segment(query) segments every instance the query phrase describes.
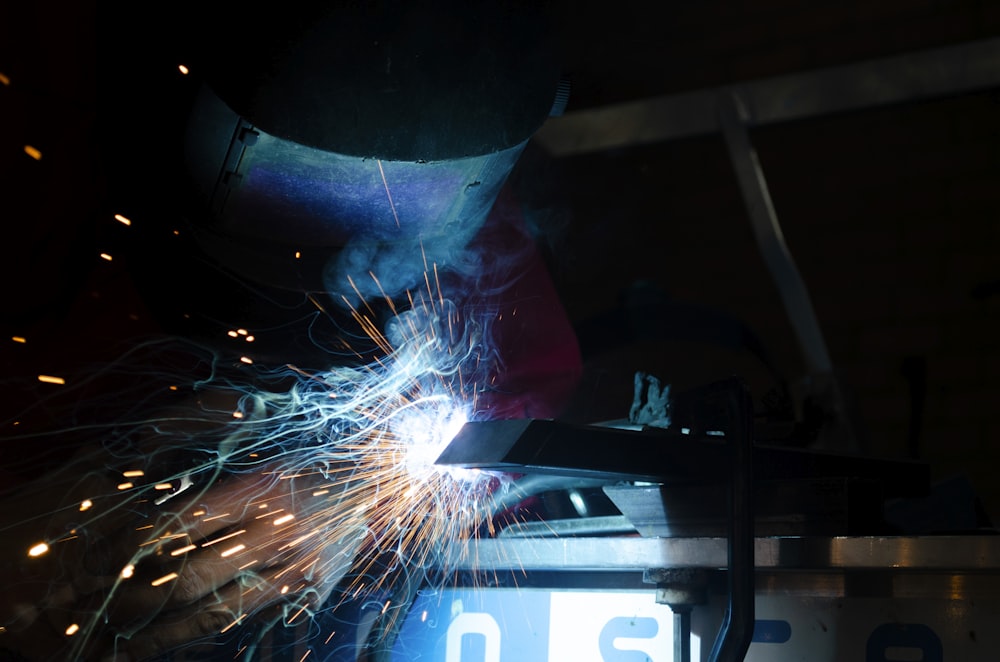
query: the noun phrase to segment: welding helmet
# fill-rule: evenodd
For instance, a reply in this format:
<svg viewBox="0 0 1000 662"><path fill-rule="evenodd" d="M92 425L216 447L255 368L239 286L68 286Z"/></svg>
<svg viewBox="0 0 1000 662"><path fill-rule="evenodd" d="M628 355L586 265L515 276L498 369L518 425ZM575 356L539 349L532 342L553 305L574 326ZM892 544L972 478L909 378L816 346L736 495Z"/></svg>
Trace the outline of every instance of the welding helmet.
<svg viewBox="0 0 1000 662"><path fill-rule="evenodd" d="M205 262L225 272L222 281L243 281L251 290L241 312L281 298L280 314L290 317L285 293L313 292L309 309L324 300L328 307L356 305L359 298L393 297L423 282L424 270L434 265L439 270L469 268L463 251L482 224L531 135L566 102L547 10L538 2L469 3L446 0L421 0L401 2L286 2L266 16L213 9L188 25L191 99L182 137L182 170L188 179L175 198L182 201L183 229ZM206 296L205 276L183 302L190 310L194 298ZM232 301L231 293L204 305L218 307Z"/></svg>

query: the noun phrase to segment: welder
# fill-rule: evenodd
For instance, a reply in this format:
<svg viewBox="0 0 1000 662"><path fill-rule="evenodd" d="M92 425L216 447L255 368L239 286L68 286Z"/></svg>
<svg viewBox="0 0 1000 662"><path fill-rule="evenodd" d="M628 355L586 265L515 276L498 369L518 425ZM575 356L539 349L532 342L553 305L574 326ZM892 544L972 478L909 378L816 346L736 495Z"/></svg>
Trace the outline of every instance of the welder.
<svg viewBox="0 0 1000 662"><path fill-rule="evenodd" d="M130 262L139 290L165 331L219 345L229 328L253 328L257 361L320 368L340 362L365 361L374 350L355 326L350 312L363 305L383 322L431 272L462 309L490 316L499 360L496 383L481 394L480 405L493 417L554 417L566 403L581 371L577 343L507 180L533 133L562 103L558 54L545 4L533 2L477 3L426 0L414 2L285 3L262 14L214 5L180 17L163 17L178 43L169 77L151 74L151 64L165 65L166 53L110 61L110 78L131 91L127 104L118 96L106 106L108 198L141 221L132 228ZM179 609L170 620L117 645L119 659L151 657L206 635ZM128 24L131 9L113 10L115 33ZM221 505L234 498L232 489L213 494ZM70 590L86 593L84 581Z"/></svg>

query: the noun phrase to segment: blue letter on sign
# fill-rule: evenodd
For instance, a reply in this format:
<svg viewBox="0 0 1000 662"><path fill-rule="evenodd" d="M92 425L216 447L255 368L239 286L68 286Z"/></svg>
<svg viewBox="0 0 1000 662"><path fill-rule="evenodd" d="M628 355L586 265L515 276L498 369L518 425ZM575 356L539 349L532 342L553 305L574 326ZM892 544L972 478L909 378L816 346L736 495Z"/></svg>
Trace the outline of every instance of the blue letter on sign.
<svg viewBox="0 0 1000 662"><path fill-rule="evenodd" d="M637 650L623 650L615 647L614 640L621 638L631 639L640 638L653 638L657 635L659 627L657 619L648 617L615 617L608 621L600 633L599 640L600 653L604 662L647 662L650 658L648 653Z"/></svg>
<svg viewBox="0 0 1000 662"><path fill-rule="evenodd" d="M917 624L885 624L876 628L869 637L866 649L866 662L891 662L894 658L887 657L887 652L889 648L902 649L910 649L922 652L922 662L943 662L943 647L939 638L927 625Z"/></svg>
<svg viewBox="0 0 1000 662"><path fill-rule="evenodd" d="M448 627L446 635L446 662L461 662L463 638L470 636L482 636L485 641L484 653L483 658L485 662L500 662L501 642L501 632L498 624L491 614L486 613L464 612L455 617Z"/></svg>

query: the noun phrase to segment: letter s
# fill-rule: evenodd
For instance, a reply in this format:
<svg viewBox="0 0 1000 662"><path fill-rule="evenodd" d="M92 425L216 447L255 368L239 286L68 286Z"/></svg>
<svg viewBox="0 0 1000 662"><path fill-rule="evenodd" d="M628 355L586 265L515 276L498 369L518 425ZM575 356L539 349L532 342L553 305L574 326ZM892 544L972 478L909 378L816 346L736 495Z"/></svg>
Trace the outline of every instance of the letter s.
<svg viewBox="0 0 1000 662"><path fill-rule="evenodd" d="M634 649L620 649L615 646L615 642L620 639L652 639L658 634L659 624L655 618L647 617L615 617L608 621L600 633L599 640L600 653L604 662L649 662L652 653Z"/></svg>

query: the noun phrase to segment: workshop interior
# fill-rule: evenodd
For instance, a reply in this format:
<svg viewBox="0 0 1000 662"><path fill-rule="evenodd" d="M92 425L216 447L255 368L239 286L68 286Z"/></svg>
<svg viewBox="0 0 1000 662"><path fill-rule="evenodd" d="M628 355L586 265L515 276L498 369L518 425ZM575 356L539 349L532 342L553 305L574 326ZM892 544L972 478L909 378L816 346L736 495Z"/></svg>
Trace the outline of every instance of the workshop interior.
<svg viewBox="0 0 1000 662"><path fill-rule="evenodd" d="M494 30L464 31L462 21L480 21L476 3L371 3L411 18L398 29L397 67L412 48L469 88L415 86L410 103L382 109L342 94L368 62L359 38L324 20L330 3L288 3L268 9L165 4L152 10L117 2L7 7L0 31L0 149L3 167L4 425L20 424L19 413L61 387L35 376L69 373L122 351L118 340L153 326L200 336L240 323L254 328L261 362L292 352L317 361L316 330L277 321L317 305L287 292L330 288L329 272L308 253L290 270L272 255L277 244L323 247L319 225L333 215L364 226L388 189L383 161L405 182L395 196L447 221L446 230L398 226L411 237L470 240L503 188L513 192L576 337L583 374L558 417L468 421L435 460L440 467L516 476L492 506L499 512L534 512L450 544L426 581L391 596L406 606L396 618L374 620L366 659L381 662L588 662L993 660L1000 645L1000 482L1000 258L1000 6L972 0L948 2L568 2L506 3ZM138 240L154 257L123 260L144 220L173 223L180 208L190 223L195 260L156 234ZM305 649L289 639L267 659L299 660ZM333 177L350 196L324 199L316 182ZM296 53L284 80L271 68L284 48ZM432 181L460 181L458 207ZM331 115L297 115L319 98ZM414 9L447 6L452 21Z"/></svg>

